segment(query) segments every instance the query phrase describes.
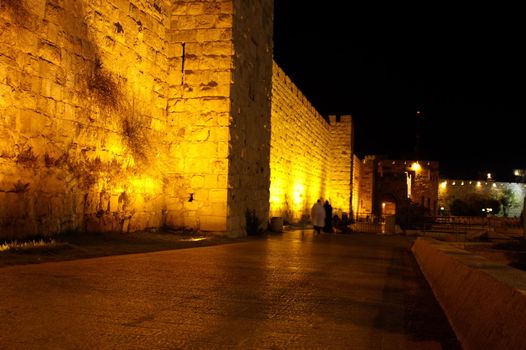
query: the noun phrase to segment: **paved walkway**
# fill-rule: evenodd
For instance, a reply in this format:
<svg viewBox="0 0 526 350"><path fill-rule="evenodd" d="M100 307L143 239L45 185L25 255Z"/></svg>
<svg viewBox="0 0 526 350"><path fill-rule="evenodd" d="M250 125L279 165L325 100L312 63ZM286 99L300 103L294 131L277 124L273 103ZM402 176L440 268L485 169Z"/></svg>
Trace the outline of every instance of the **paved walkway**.
<svg viewBox="0 0 526 350"><path fill-rule="evenodd" d="M314 236L310 231L295 231L276 236L242 243L191 249L11 267L0 269L0 349L7 349L352 349L454 349L458 346L445 318L420 272L410 251L411 242L404 237L393 237L364 234Z"/></svg>

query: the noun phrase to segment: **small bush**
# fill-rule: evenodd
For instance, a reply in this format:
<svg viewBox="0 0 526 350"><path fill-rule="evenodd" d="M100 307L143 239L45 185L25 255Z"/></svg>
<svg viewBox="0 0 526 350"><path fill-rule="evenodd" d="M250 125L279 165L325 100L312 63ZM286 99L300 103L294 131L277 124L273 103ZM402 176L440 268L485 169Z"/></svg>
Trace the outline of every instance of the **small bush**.
<svg viewBox="0 0 526 350"><path fill-rule="evenodd" d="M132 113L126 113L128 114L122 118L122 132L125 137L124 140L128 148L133 155L135 159L143 162L147 161L150 149L149 130L146 120Z"/></svg>
<svg viewBox="0 0 526 350"><path fill-rule="evenodd" d="M18 154L16 158L16 162L23 165L30 166L35 164L38 158L33 152L31 146L28 146L30 147L21 150Z"/></svg>
<svg viewBox="0 0 526 350"><path fill-rule="evenodd" d="M59 248L65 246L65 243L59 242L53 239L48 240L42 239L34 240L22 242L15 241L7 242L0 244L0 252L15 252L28 253Z"/></svg>
<svg viewBox="0 0 526 350"><path fill-rule="evenodd" d="M102 67L102 64L99 59L95 59L94 66L87 78L87 87L92 96L100 106L112 110L118 110L120 106L120 92L118 84L114 80L111 74Z"/></svg>

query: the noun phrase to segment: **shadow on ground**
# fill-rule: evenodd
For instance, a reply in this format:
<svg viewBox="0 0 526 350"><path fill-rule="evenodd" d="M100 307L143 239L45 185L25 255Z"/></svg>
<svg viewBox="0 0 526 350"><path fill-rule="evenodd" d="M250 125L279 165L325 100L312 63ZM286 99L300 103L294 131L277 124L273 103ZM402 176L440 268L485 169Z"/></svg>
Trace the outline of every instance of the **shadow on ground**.
<svg viewBox="0 0 526 350"><path fill-rule="evenodd" d="M0 250L0 268L7 266L79 259L160 251L167 250L199 247L241 242L249 238L231 238L215 235L191 232L171 231L159 231L157 232L112 233L71 233L54 236L51 242L51 238L39 239L35 241L48 243L34 246L27 246L23 248L14 247L10 249Z"/></svg>

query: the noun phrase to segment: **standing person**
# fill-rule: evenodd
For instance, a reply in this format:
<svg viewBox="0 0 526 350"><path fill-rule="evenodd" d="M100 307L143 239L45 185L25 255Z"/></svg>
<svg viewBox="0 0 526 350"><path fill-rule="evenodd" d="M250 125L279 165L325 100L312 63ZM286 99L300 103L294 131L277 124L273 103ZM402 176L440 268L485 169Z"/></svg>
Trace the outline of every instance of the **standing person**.
<svg viewBox="0 0 526 350"><path fill-rule="evenodd" d="M325 223L324 227L324 231L329 233L333 232L332 223L332 217L333 209L331 205L327 199L324 204L325 216L325 218L324 223Z"/></svg>
<svg viewBox="0 0 526 350"><path fill-rule="evenodd" d="M325 210L322 204L321 203L321 199L318 199L318 200L314 205L311 210L311 217L312 223L317 234L321 233L321 228L323 228L325 224Z"/></svg>

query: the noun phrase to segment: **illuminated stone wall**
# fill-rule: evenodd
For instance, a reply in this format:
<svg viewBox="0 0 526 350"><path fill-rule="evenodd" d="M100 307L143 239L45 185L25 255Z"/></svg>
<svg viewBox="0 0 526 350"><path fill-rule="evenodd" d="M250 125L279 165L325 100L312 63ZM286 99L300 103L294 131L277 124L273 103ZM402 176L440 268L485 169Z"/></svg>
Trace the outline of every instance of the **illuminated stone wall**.
<svg viewBox="0 0 526 350"><path fill-rule="evenodd" d="M339 117L332 115L329 118L329 126L328 163L327 167L329 170L326 175L328 187L326 197L331 203L334 208L335 213L341 214L343 211L349 215L352 207L353 188L352 183L353 150L352 137L352 117L349 115Z"/></svg>
<svg viewBox="0 0 526 350"><path fill-rule="evenodd" d="M232 41L233 1L196 1L188 0L175 2L171 14L170 46L173 51L170 75L171 88L168 112L170 126L172 131L170 149L171 163L168 167L170 183L170 190L167 195L167 226L194 228L209 231L226 231L228 210L227 198L228 184L228 161L230 132L229 128L231 107L230 102L234 47Z"/></svg>
<svg viewBox="0 0 526 350"><path fill-rule="evenodd" d="M272 1L261 1L249 8L242 1L82 0L0 0L0 190L0 236L6 238L55 233L71 230L96 231L127 231L159 228L164 226L243 234L242 210L253 207L258 200L265 201L264 185L268 182L268 169L257 170L256 164L268 158L263 148L258 156L253 154L259 142L268 144L268 126L263 121L269 102L268 83L252 89L246 98L242 94L251 79L270 80ZM255 163L251 170L242 169L244 160ZM241 158L246 140L249 156ZM258 65L251 65L252 54L259 59ZM238 138L242 132L251 133L244 139ZM250 37L242 35L249 29L253 31ZM255 187L254 196L246 194ZM263 216L265 204L258 214Z"/></svg>
<svg viewBox="0 0 526 350"><path fill-rule="evenodd" d="M376 173L376 167L377 161L375 156L368 155L362 162L361 167L359 187L359 199L358 210L356 214L358 219L363 219L368 217L372 219L373 210L373 206L374 188Z"/></svg>
<svg viewBox="0 0 526 350"><path fill-rule="evenodd" d="M349 213L351 192L352 142L352 124L350 116L345 116L338 122L333 118L330 124L316 111L302 93L278 66L274 63L272 81L271 149L270 156L271 181L270 190L270 204L271 216L281 216L290 221L296 221L305 216L310 216L310 209L318 198L328 199L334 207L335 212L341 211Z"/></svg>
<svg viewBox="0 0 526 350"><path fill-rule="evenodd" d="M40 234L50 234L71 230L91 230L122 231L158 227L163 224L165 204L161 195L169 183L164 175L168 145L166 127L169 65L166 47L168 17L166 4L162 2L137 1L125 2L27 0L21 1L1 0L0 5L0 111L2 115L0 150L0 229L2 237L16 237Z"/></svg>
<svg viewBox="0 0 526 350"><path fill-rule="evenodd" d="M361 194L360 191L361 183L360 183L362 175L362 161L355 155L353 155L353 160L352 167L353 165L352 174L353 179L352 184L352 212L355 219L358 217Z"/></svg>
<svg viewBox="0 0 526 350"><path fill-rule="evenodd" d="M431 216L436 216L438 212L438 195L439 173L439 166L438 162L428 161L422 161L418 163L421 165L421 170L414 172L412 179L411 201L419 204L423 207L426 208ZM406 169L415 161L404 161L404 165L398 167L399 171L403 171L404 167Z"/></svg>
<svg viewBox="0 0 526 350"><path fill-rule="evenodd" d="M473 196L482 197L500 200L505 193L510 201L510 206L507 213L508 217L519 217L523 209L524 199L526 195L526 185L522 183L511 183L475 180L451 179L440 179L440 183L438 187L438 206L445 209L440 211L449 216L450 210L449 206L453 200L458 199L466 201L469 197ZM497 216L504 216L504 211L501 205L501 209Z"/></svg>
<svg viewBox="0 0 526 350"><path fill-rule="evenodd" d="M269 212L270 160L270 132L271 100L273 36L273 0L256 1L236 0L234 9L236 14L233 24L235 54L234 59L234 70L231 100L232 106L232 121L230 127L229 186L229 223L231 230L244 230L246 210L254 210L261 223L261 228L266 228Z"/></svg>

